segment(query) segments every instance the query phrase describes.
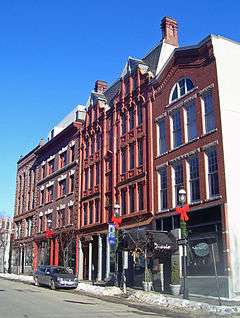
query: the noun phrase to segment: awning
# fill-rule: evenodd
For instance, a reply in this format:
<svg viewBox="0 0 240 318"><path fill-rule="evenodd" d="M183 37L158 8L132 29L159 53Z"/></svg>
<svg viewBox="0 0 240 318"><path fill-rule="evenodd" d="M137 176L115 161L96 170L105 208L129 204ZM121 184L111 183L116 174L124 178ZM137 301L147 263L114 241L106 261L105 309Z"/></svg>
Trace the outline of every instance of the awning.
<svg viewBox="0 0 240 318"><path fill-rule="evenodd" d="M145 253L145 250L148 255L152 254L152 256L158 256L164 253L168 252L172 253L176 251L178 247L176 239L171 232L160 231L148 230L141 228L134 229L128 230L123 233L126 249L130 251L138 251L141 253Z"/></svg>

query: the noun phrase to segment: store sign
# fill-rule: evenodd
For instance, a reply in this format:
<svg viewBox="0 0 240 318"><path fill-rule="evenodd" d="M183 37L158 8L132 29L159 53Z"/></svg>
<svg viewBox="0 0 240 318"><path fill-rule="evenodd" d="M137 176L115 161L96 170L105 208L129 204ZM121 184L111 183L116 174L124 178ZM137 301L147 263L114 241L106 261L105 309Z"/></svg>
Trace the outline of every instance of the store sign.
<svg viewBox="0 0 240 318"><path fill-rule="evenodd" d="M155 242L154 245L154 249L157 250L170 250L171 248L171 246L167 244L161 245L163 244L159 244Z"/></svg>
<svg viewBox="0 0 240 318"><path fill-rule="evenodd" d="M198 243L198 244L192 247L192 248L194 252L197 256L202 257L207 256L209 253L210 252L209 247L207 243Z"/></svg>
<svg viewBox="0 0 240 318"><path fill-rule="evenodd" d="M116 225L114 224L109 224L108 227L108 240L110 245L113 246L116 244Z"/></svg>

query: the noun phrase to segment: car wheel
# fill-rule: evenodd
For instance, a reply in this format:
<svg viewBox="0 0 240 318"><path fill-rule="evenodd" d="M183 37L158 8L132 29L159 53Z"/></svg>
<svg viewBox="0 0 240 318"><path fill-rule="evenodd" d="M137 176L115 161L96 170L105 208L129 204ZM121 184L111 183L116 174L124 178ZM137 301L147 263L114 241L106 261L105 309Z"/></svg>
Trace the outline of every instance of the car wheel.
<svg viewBox="0 0 240 318"><path fill-rule="evenodd" d="M54 289L55 291L56 287L54 280L51 280L50 283L50 287L53 291Z"/></svg>
<svg viewBox="0 0 240 318"><path fill-rule="evenodd" d="M37 276L36 278L35 276L34 281L35 286L40 286Z"/></svg>

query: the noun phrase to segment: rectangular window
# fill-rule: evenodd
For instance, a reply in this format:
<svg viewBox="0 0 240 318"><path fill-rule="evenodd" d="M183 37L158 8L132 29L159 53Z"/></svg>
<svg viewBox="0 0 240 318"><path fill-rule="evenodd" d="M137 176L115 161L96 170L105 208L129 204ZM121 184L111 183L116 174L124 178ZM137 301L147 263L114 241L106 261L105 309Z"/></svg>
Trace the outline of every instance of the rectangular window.
<svg viewBox="0 0 240 318"><path fill-rule="evenodd" d="M91 154L93 157L95 150L95 141L94 136L91 140Z"/></svg>
<svg viewBox="0 0 240 318"><path fill-rule="evenodd" d="M62 179L64 180L59 181L59 197L61 197L65 195L66 193L66 179Z"/></svg>
<svg viewBox="0 0 240 318"><path fill-rule="evenodd" d="M68 208L69 220L69 224L73 224L74 222L74 221L73 206L69 206Z"/></svg>
<svg viewBox="0 0 240 318"><path fill-rule="evenodd" d="M39 219L39 232L43 232L43 225L44 227L43 220L43 216L40 216Z"/></svg>
<svg viewBox="0 0 240 318"><path fill-rule="evenodd" d="M97 134L97 151L100 150L101 146L101 134L99 131Z"/></svg>
<svg viewBox="0 0 240 318"><path fill-rule="evenodd" d="M205 128L205 131L206 133L211 131L215 129L216 128L215 121L215 116L213 107L213 103L212 92L210 91L206 94L204 94L202 98L204 107Z"/></svg>
<svg viewBox="0 0 240 318"><path fill-rule="evenodd" d="M187 137L187 141L190 141L197 137L197 133L196 118L196 110L195 103L193 102L186 107L186 113Z"/></svg>
<svg viewBox="0 0 240 318"><path fill-rule="evenodd" d="M40 190L40 204L41 206L44 202L44 189Z"/></svg>
<svg viewBox="0 0 240 318"><path fill-rule="evenodd" d="M180 189L183 188L183 167L182 162L178 162L178 163L174 165L174 179L175 197L175 204L176 206L180 204L179 199L179 198L178 194Z"/></svg>
<svg viewBox="0 0 240 318"><path fill-rule="evenodd" d="M86 141L85 148L85 159L88 159L89 153L89 145L88 141Z"/></svg>
<svg viewBox="0 0 240 318"><path fill-rule="evenodd" d="M175 148L181 145L182 143L182 134L181 121L180 110L176 110L172 115L172 119L173 139L173 148Z"/></svg>
<svg viewBox="0 0 240 318"><path fill-rule="evenodd" d="M96 185L100 184L99 183L99 162L97 162L96 165Z"/></svg>
<svg viewBox="0 0 240 318"><path fill-rule="evenodd" d="M95 200L95 223L98 223L99 221L99 200Z"/></svg>
<svg viewBox="0 0 240 318"><path fill-rule="evenodd" d="M167 175L167 169L168 168L164 167L159 170L159 179L160 197L160 210L164 210L167 209Z"/></svg>
<svg viewBox="0 0 240 318"><path fill-rule="evenodd" d="M90 188L93 189L94 183L94 166L91 166L90 169Z"/></svg>
<svg viewBox="0 0 240 318"><path fill-rule="evenodd" d="M83 213L84 214L83 217L83 222L84 224L82 225L87 225L87 204L84 204Z"/></svg>
<svg viewBox="0 0 240 318"><path fill-rule="evenodd" d="M126 173L126 150L124 147L121 151L121 173L124 174Z"/></svg>
<svg viewBox="0 0 240 318"><path fill-rule="evenodd" d="M70 174L69 181L69 193L72 193L74 190L74 174L72 174L71 176Z"/></svg>
<svg viewBox="0 0 240 318"><path fill-rule="evenodd" d="M143 164L143 140L141 139L139 140L138 141L138 166L142 166Z"/></svg>
<svg viewBox="0 0 240 318"><path fill-rule="evenodd" d="M160 155L166 152L167 151L166 138L166 134L165 119L160 119L157 124L158 134L158 155Z"/></svg>
<svg viewBox="0 0 240 318"><path fill-rule="evenodd" d="M129 201L130 208L130 212L134 212L135 206L134 189L134 185L130 185L132 186L129 186L129 199L130 203Z"/></svg>
<svg viewBox="0 0 240 318"><path fill-rule="evenodd" d="M217 152L215 147L210 147L212 148L207 149L206 153L208 161L208 182L209 196L210 198L219 195L219 188L218 169L217 156Z"/></svg>
<svg viewBox="0 0 240 318"><path fill-rule="evenodd" d="M89 223L92 224L93 222L93 202L90 202L89 207Z"/></svg>
<svg viewBox="0 0 240 318"><path fill-rule="evenodd" d="M124 135L126 132L126 115L124 112L121 116L121 135Z"/></svg>
<svg viewBox="0 0 240 318"><path fill-rule="evenodd" d="M138 127L139 126L142 124L143 120L142 108L142 104L140 103L138 103L137 108L138 123Z"/></svg>
<svg viewBox="0 0 240 318"><path fill-rule="evenodd" d="M48 175L52 174L54 171L54 159L48 162Z"/></svg>
<svg viewBox="0 0 240 318"><path fill-rule="evenodd" d="M65 151L59 155L59 168L63 168L67 163L67 152Z"/></svg>
<svg viewBox="0 0 240 318"><path fill-rule="evenodd" d="M53 192L54 188L53 185L47 188L47 202L52 202L53 200Z"/></svg>
<svg viewBox="0 0 240 318"><path fill-rule="evenodd" d="M73 145L70 149L70 162L74 162L75 158L75 146Z"/></svg>
<svg viewBox="0 0 240 318"><path fill-rule="evenodd" d="M130 108L129 111L129 128L130 130L134 128L134 112L133 108Z"/></svg>
<svg viewBox="0 0 240 318"><path fill-rule="evenodd" d="M140 184L138 184L138 207L139 211L143 210L144 208L144 201L143 190L143 186L140 182Z"/></svg>
<svg viewBox="0 0 240 318"><path fill-rule="evenodd" d="M45 176L45 165L42 165L41 168L41 178L43 179Z"/></svg>
<svg viewBox="0 0 240 318"><path fill-rule="evenodd" d="M64 226L65 224L65 209L62 209L58 211L58 227L60 227L60 228Z"/></svg>
<svg viewBox="0 0 240 318"><path fill-rule="evenodd" d="M88 185L89 175L89 171L87 167L85 170L85 191L89 190L88 189Z"/></svg>
<svg viewBox="0 0 240 318"><path fill-rule="evenodd" d="M199 176L199 164L198 157L193 157L188 160L189 168L189 177L190 195L190 202L194 202L200 200L200 195Z"/></svg>
<svg viewBox="0 0 240 318"><path fill-rule="evenodd" d="M125 190L122 189L121 192L121 211L122 215L125 215L126 213L126 194Z"/></svg>
<svg viewBox="0 0 240 318"><path fill-rule="evenodd" d="M134 169L134 143L133 143L129 145L130 162L130 169Z"/></svg>

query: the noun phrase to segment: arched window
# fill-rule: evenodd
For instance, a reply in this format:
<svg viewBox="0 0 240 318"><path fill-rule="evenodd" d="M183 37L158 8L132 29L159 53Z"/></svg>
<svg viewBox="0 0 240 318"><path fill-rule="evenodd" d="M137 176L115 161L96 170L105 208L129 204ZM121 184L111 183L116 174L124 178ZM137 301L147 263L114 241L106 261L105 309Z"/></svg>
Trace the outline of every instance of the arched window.
<svg viewBox="0 0 240 318"><path fill-rule="evenodd" d="M181 78L173 87L170 95L170 99L169 102L172 102L178 99L194 88L194 86L191 80L192 79L186 78Z"/></svg>

